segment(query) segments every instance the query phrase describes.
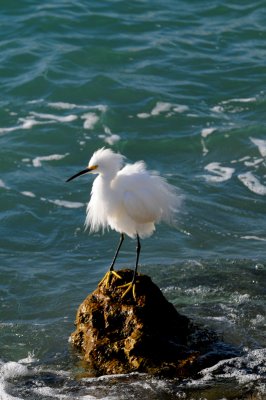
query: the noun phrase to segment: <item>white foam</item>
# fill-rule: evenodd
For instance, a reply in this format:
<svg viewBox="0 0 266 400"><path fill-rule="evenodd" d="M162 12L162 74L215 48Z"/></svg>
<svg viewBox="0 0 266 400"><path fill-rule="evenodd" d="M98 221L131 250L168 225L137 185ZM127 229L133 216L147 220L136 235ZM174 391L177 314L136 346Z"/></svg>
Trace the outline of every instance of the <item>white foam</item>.
<svg viewBox="0 0 266 400"><path fill-rule="evenodd" d="M25 400L20 397L15 397L11 395L9 395L6 391L6 389L8 385L3 383L2 384L0 380L0 400Z"/></svg>
<svg viewBox="0 0 266 400"><path fill-rule="evenodd" d="M119 141L121 138L120 136L116 134L111 134L113 135L107 136L105 137L104 140L107 144L112 145Z"/></svg>
<svg viewBox="0 0 266 400"><path fill-rule="evenodd" d="M49 161L60 160L66 157L70 153L67 153L63 155L59 154L54 154L46 156L41 156L35 157L32 161L33 166L36 167L41 167L42 165L42 161Z"/></svg>
<svg viewBox="0 0 266 400"><path fill-rule="evenodd" d="M203 175L207 182L223 182L229 180L232 176L235 170L234 168L221 166L220 163L216 162L212 162L203 168L209 172L216 174L217 175Z"/></svg>
<svg viewBox="0 0 266 400"><path fill-rule="evenodd" d="M254 317L256 318L251 319L250 321L252 325L256 326L260 325L264 325L265 323L265 316L261 314L258 314Z"/></svg>
<svg viewBox="0 0 266 400"><path fill-rule="evenodd" d="M28 197L32 197L33 198L37 196L33 193L29 191L23 191L19 193L21 193L21 194Z"/></svg>
<svg viewBox="0 0 266 400"><path fill-rule="evenodd" d="M201 142L203 154L204 156L208 154L209 151L205 143L204 139L201 139Z"/></svg>
<svg viewBox="0 0 266 400"><path fill-rule="evenodd" d="M247 173L240 174L238 175L238 179L252 192L259 195L266 195L266 186L265 186L259 182L259 180L254 176L252 172L245 172Z"/></svg>
<svg viewBox="0 0 266 400"><path fill-rule="evenodd" d="M96 124L99 120L99 117L94 113L92 111L81 116L81 118L85 120L83 125L84 129L93 129Z"/></svg>
<svg viewBox="0 0 266 400"><path fill-rule="evenodd" d="M45 119L54 121L59 122L70 122L75 120L78 118L77 116L72 114L65 116L60 116L52 114L40 113L34 112L30 112L30 114L36 117L41 119Z"/></svg>
<svg viewBox="0 0 266 400"><path fill-rule="evenodd" d="M24 364L30 364L39 360L35 357L34 351L30 352L29 351L27 357L24 358L19 360L18 362Z"/></svg>
<svg viewBox="0 0 266 400"><path fill-rule="evenodd" d="M24 118L26 119L21 119L22 123L23 121L22 128L25 129L31 129L34 125L38 125L39 123L39 122L32 118Z"/></svg>
<svg viewBox="0 0 266 400"><path fill-rule="evenodd" d="M232 293L231 298L234 304L240 304L250 302L250 295L247 293L242 294L237 292L233 292L235 293Z"/></svg>
<svg viewBox="0 0 266 400"><path fill-rule="evenodd" d="M248 160L252 158L250 156L246 156L244 157L243 157L239 159L235 159L230 161L231 164L234 164L240 162L246 162L244 161Z"/></svg>
<svg viewBox="0 0 266 400"><path fill-rule="evenodd" d="M263 162L263 158L258 158L260 159L255 159L252 161L245 161L244 164L246 166L251 166L255 167Z"/></svg>
<svg viewBox="0 0 266 400"><path fill-rule="evenodd" d="M222 113L224 112L224 108L220 105L216 106L215 106L211 108L211 112L212 111L216 113Z"/></svg>
<svg viewBox="0 0 266 400"><path fill-rule="evenodd" d="M37 396L38 399L43 397L44 395L45 399L47 397L54 399L58 399L61 400L65 399L70 400L74 397L64 394L61 393L61 390L54 388L53 388L46 386L41 386L39 387L35 387L33 390L33 391ZM91 400L96 400L96 398L90 396ZM82 399L84 397L78 397L78 399Z"/></svg>
<svg viewBox="0 0 266 400"><path fill-rule="evenodd" d="M1 368L1 372L0 376L4 378L4 379L8 379L20 376L24 376L28 374L29 372L28 368L27 366L17 362L10 361L10 362L5 363Z"/></svg>
<svg viewBox="0 0 266 400"><path fill-rule="evenodd" d="M98 110L103 113L107 111L108 107L108 106L100 104L99 105L89 106L88 105L88 109L94 110L92 109L94 109Z"/></svg>
<svg viewBox="0 0 266 400"><path fill-rule="evenodd" d="M77 105L73 103L63 102L50 102L49 101L48 106L52 108L64 110L68 110L78 108L87 108L87 106L83 106Z"/></svg>
<svg viewBox="0 0 266 400"><path fill-rule="evenodd" d="M91 110L97 110L101 112L106 112L108 108L106 105L98 104L100 105L81 105L72 103L64 102L49 102L48 105L49 107L60 110L82 109Z"/></svg>
<svg viewBox="0 0 266 400"><path fill-rule="evenodd" d="M262 157L266 157L266 140L253 138L250 138L251 141L257 146Z"/></svg>
<svg viewBox="0 0 266 400"><path fill-rule="evenodd" d="M51 203L67 208L79 208L84 206L84 204L80 202L75 202L63 200L55 199L57 200L49 200L42 198L42 200L46 200Z"/></svg>
<svg viewBox="0 0 266 400"><path fill-rule="evenodd" d="M19 127L17 126L12 127L0 128L0 134L3 134L11 132L19 129Z"/></svg>
<svg viewBox="0 0 266 400"><path fill-rule="evenodd" d="M152 109L150 113L144 113L146 112L139 113L138 112L137 117L141 119L145 119L150 117L153 116L157 116L162 113L168 113L167 115L168 117L172 115L174 114L172 113L182 113L188 110L188 106L184 105L173 104L168 102L157 102L153 109Z"/></svg>
<svg viewBox="0 0 266 400"><path fill-rule="evenodd" d="M104 128L104 132L109 135L113 134L112 133L109 127L104 125L103 128Z"/></svg>
<svg viewBox="0 0 266 400"><path fill-rule="evenodd" d="M19 121L22 122L22 125L20 125L16 128L19 129L31 129L33 126L38 125L43 125L49 123L53 123L56 121L48 121L44 122L42 121L38 121L31 116L29 116L25 118L19 118Z"/></svg>
<svg viewBox="0 0 266 400"><path fill-rule="evenodd" d="M185 105L175 105L173 109L173 111L178 113L182 113L189 110L189 107Z"/></svg>
<svg viewBox="0 0 266 400"><path fill-rule="evenodd" d="M10 189L1 178L0 180L0 188L9 189Z"/></svg>
<svg viewBox="0 0 266 400"><path fill-rule="evenodd" d="M138 112L137 117L141 119L145 119L150 117L150 114L148 113L139 113Z"/></svg>
<svg viewBox="0 0 266 400"><path fill-rule="evenodd" d="M151 115L156 116L162 113L163 112L167 112L171 110L172 106L172 104L171 103L163 102L157 102L154 108L152 109L151 114Z"/></svg>
<svg viewBox="0 0 266 400"><path fill-rule="evenodd" d="M90 395L85 395L80 397L80 400L118 400L118 399L117 395L109 395L99 398L97 395L97 397Z"/></svg>
<svg viewBox="0 0 266 400"><path fill-rule="evenodd" d="M100 134L102 135L98 135L99 138L105 140L106 136L107 135Z"/></svg>
<svg viewBox="0 0 266 400"><path fill-rule="evenodd" d="M254 381L261 380L262 374L265 373L266 369L265 365L266 349L258 349L252 351L241 357L237 357L227 360L222 360L213 366L205 369L200 372L205 380L210 380L215 378L228 378L230 379L235 378L239 383L243 384Z"/></svg>
<svg viewBox="0 0 266 400"><path fill-rule="evenodd" d="M23 400L22 398L16 397L13 396L8 394L8 387L9 385L8 380L22 376L28 375L29 373L28 367L24 365L17 362L13 362L11 361L1 365L0 363L0 399L3 400Z"/></svg>
<svg viewBox="0 0 266 400"><path fill-rule="evenodd" d="M35 104L40 103L44 101L44 99L40 98L42 99L39 99L27 101L27 104Z"/></svg>
<svg viewBox="0 0 266 400"><path fill-rule="evenodd" d="M213 293L219 292L219 289L211 289L210 287L202 286L204 285L201 285L186 289L185 288L184 292L187 295L191 296L191 295L195 296L195 295L199 296L200 295L201 297L205 297L209 295L210 293L214 294Z"/></svg>
<svg viewBox="0 0 266 400"><path fill-rule="evenodd" d="M209 127L211 128L206 128L202 129L201 134L202 137L205 138L211 134L215 131L216 131L216 128L212 127L214 128Z"/></svg>
<svg viewBox="0 0 266 400"><path fill-rule="evenodd" d="M98 137L104 140L107 144L112 145L114 144L122 138L120 136L116 134L112 134L112 133L109 127L107 126L103 126L104 130L104 133L105 131L106 135L99 135Z"/></svg>
<svg viewBox="0 0 266 400"><path fill-rule="evenodd" d="M250 240L262 241L266 241L266 238L259 237L254 235L245 235L247 236L242 236L240 237L241 239Z"/></svg>
<svg viewBox="0 0 266 400"><path fill-rule="evenodd" d="M36 120L31 116L24 118L19 118L19 122L21 122L21 124L17 125L12 127L0 128L0 134L4 134L15 131L21 129L30 129L34 126L37 125L41 125L49 123L53 123L57 121L53 120L50 120L45 122Z"/></svg>
<svg viewBox="0 0 266 400"><path fill-rule="evenodd" d="M246 103L255 102L257 100L256 97L251 97L249 98L235 98L227 100L222 101L221 104L224 104L237 103L235 102L240 103Z"/></svg>

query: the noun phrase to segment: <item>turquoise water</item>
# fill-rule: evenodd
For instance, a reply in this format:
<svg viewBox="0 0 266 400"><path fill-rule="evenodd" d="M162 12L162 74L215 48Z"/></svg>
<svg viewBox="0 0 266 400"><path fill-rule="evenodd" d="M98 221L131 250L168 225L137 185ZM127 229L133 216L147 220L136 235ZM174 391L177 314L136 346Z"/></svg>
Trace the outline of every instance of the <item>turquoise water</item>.
<svg viewBox="0 0 266 400"><path fill-rule="evenodd" d="M136 1L129 3L117 0L87 2L78 0L74 3L55 0L45 3L23 0L2 3L0 15L0 66L1 86L0 109L0 208L1 212L0 295L0 398L7 399L62 399L109 399L242 398L251 394L265 396L265 296L266 246L265 221L266 175L265 168L266 146L265 110L266 68L266 10L264 1L212 1ZM179 189L184 200L177 216L177 227L159 226L153 236L142 243L141 272L149 274L179 311L223 335L225 341L241 349L242 356L191 381L171 382L137 375L97 379L78 379L77 374L82 373L78 358L68 345L68 337L74 329L73 323L78 305L93 290L109 266L118 238L115 232L91 235L84 231L85 210L92 182L91 176L66 184L65 179L85 167L93 152L104 145L126 155L129 162L144 159L149 168L157 170ZM127 238L116 267L133 267L135 243Z"/></svg>

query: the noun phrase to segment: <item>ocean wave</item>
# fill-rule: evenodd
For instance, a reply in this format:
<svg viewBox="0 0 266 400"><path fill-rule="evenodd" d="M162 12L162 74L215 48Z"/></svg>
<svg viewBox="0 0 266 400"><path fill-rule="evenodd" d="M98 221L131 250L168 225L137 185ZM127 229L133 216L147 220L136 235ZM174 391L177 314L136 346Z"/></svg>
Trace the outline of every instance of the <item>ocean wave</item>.
<svg viewBox="0 0 266 400"><path fill-rule="evenodd" d="M237 399L252 393L262 396L266 394L266 386L263 379L266 372L265 361L266 349L248 350L241 356L220 361L211 367L202 370L197 378L178 380L160 378L138 373L112 375L97 377L85 377L76 379L71 372L59 369L55 372L52 366L45 365L30 356L16 362L0 362L0 396L6 400L22 399L26 393L28 398L34 399L37 395L39 399L48 397L59 399L72 400L74 394L76 400L88 399L93 400L113 400L118 398L141 398L146 399L155 398L181 398L192 399L200 393L202 398L209 398L209 394L215 390L216 398L231 398L230 394L234 393ZM236 388L236 381L239 386Z"/></svg>

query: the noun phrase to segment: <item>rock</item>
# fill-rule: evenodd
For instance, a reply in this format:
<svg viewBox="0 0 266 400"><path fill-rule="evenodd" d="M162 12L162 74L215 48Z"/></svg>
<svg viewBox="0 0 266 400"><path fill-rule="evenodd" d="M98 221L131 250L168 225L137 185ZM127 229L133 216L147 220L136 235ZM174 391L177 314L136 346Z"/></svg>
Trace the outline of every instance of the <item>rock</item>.
<svg viewBox="0 0 266 400"><path fill-rule="evenodd" d="M186 316L180 315L172 304L167 301L158 287L145 275L138 275L136 286L136 302L130 292L122 299L125 288L117 287L132 280L132 270L118 270L121 280L113 275L108 289L101 282L94 292L87 297L79 307L76 318L76 330L71 336L71 342L82 354L91 375L117 374L136 371L182 377L194 374L202 363L201 351L198 351L197 346L189 347L189 343L195 332L195 327Z"/></svg>

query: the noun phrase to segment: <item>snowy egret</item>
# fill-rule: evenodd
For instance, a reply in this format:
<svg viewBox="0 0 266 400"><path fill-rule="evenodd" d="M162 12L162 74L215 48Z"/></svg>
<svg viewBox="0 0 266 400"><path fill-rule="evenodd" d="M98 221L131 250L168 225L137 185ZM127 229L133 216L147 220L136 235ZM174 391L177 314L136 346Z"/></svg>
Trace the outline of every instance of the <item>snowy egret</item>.
<svg viewBox="0 0 266 400"><path fill-rule="evenodd" d="M88 173L99 174L93 183L90 200L87 207L85 226L90 228L90 232L95 232L101 229L110 228L120 233L120 240L109 270L106 274L102 281L108 287L112 274L119 278L121 277L114 271L114 265L123 242L125 234L132 238L136 238L137 240L135 268L132 281L120 286L127 288L123 294L122 298L132 289L133 297L136 298L135 287L141 246L140 238L150 237L155 229L155 223L162 221L169 223L173 222L173 216L174 212L180 203L180 198L175 187L170 184L156 172L147 171L145 163L140 161L122 166L125 157L118 153L114 153L111 149L101 148L94 153L89 162L88 167L68 179L67 182L81 175Z"/></svg>

